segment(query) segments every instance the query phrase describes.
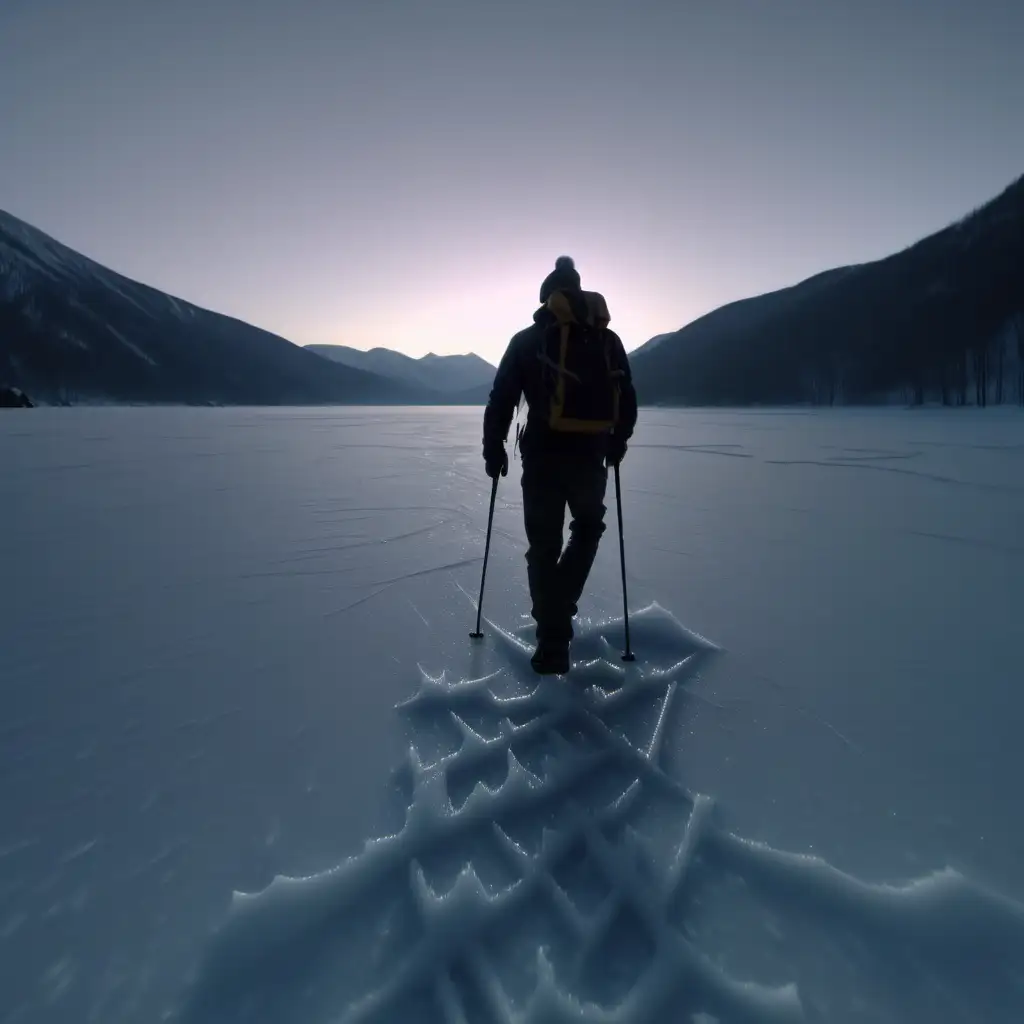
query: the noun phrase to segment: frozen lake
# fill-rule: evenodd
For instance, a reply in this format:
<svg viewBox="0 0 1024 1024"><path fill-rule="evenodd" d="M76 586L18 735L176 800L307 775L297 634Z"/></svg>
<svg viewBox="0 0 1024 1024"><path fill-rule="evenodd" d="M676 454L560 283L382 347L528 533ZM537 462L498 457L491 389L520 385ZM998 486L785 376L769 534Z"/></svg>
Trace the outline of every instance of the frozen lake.
<svg viewBox="0 0 1024 1024"><path fill-rule="evenodd" d="M0 414L0 701L0 1023L52 1024L153 1021L183 997L187 972L201 968L197 995L180 1013L189 1023L371 1020L615 1020L1004 1021L1024 1019L1023 633L1024 416L1017 410L642 411L622 475L630 609L641 609L628 673L614 655L622 611L612 483L607 532L582 604L581 657L600 659L532 695L521 649L491 626L481 647L470 646L490 490L480 459L481 409L38 409ZM441 824L444 807L414 800L418 769L402 770L411 743L426 765L482 738L498 745L444 769L453 804L481 779L499 795L477 806L478 827L513 833L510 814L564 833L575 880L523 837L523 861L583 905L632 907L632 924L608 917L607 937L630 936L618 951L581 939L598 918L547 927L535 893L499 928L517 949L487 954L502 994L480 1010L470 989L487 988L474 944L501 907L461 887L436 915L408 909L414 861L439 895L469 861L491 896L529 872L497 881L499 855ZM513 632L528 613L518 461L499 487L483 614ZM320 873L363 851L365 841L400 831L408 802L420 808L400 841L354 862L369 880L359 907L336 878L273 889L211 945L236 890L257 893L276 877ZM640 855L611 818L579 848L577 807L611 799L621 776L654 796L627 822L651 844ZM546 792L544 810L519 808L510 748ZM633 695L621 706L582 703L585 686ZM551 781L593 757L578 794ZM545 744L548 769L528 763L525 737ZM630 882L633 861L676 885ZM550 986L531 965L543 946L555 964ZM812 854L850 877L772 851ZM375 949L372 962L355 969L351 946ZM420 690L423 715L395 710ZM590 961L624 971L615 988ZM477 739L451 732L455 708ZM569 996L604 1007L574 1016ZM667 984L673 970L692 979L684 993Z"/></svg>

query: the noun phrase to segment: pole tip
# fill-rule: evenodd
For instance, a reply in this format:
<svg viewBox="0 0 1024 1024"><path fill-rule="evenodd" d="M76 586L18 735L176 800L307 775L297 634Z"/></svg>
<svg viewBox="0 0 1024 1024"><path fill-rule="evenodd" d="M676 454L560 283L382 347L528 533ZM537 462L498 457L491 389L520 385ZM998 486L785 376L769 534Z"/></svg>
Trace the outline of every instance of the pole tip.
<svg viewBox="0 0 1024 1024"><path fill-rule="evenodd" d="M478 631L471 631L469 634L470 637L474 639L479 639L483 637L483 633Z"/></svg>
<svg viewBox="0 0 1024 1024"><path fill-rule="evenodd" d="M630 651L628 651L622 654L622 660L626 662L635 662L635 654Z"/></svg>

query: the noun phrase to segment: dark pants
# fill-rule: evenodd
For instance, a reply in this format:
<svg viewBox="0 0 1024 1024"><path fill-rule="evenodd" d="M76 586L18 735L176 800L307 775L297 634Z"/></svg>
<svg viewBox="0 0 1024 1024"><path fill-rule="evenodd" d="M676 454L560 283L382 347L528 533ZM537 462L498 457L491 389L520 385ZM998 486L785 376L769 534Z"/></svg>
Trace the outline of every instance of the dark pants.
<svg viewBox="0 0 1024 1024"><path fill-rule="evenodd" d="M525 526L528 543L526 558L533 616L537 624L538 643L568 643L573 637L572 620L596 555L601 537L606 527L604 498L607 484L607 471L602 458L552 454L524 456L522 479ZM571 516L569 542L562 551L565 512L567 505Z"/></svg>

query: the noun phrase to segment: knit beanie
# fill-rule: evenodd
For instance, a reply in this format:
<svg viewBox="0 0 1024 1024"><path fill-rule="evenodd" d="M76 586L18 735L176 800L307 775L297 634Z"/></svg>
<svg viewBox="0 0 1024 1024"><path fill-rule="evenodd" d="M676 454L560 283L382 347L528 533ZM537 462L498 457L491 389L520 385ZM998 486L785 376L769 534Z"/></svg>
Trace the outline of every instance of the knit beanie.
<svg viewBox="0 0 1024 1024"><path fill-rule="evenodd" d="M543 305L554 291L563 289L572 290L579 290L581 286L581 280L571 257L562 255L555 261L555 268L544 280L540 288L540 301Z"/></svg>

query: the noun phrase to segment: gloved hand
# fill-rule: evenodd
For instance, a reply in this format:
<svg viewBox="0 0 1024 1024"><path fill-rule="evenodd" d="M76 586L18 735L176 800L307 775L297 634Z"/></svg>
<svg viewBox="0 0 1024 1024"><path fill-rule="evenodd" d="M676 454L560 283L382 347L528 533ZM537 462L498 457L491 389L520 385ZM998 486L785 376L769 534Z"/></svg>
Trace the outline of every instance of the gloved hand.
<svg viewBox="0 0 1024 1024"><path fill-rule="evenodd" d="M609 436L606 460L607 466L616 466L623 460L627 447L627 441L622 437L613 433Z"/></svg>
<svg viewBox="0 0 1024 1024"><path fill-rule="evenodd" d="M504 443L500 442L494 446L484 450L485 471L488 477L495 479L498 475L507 476L508 470L508 459Z"/></svg>

